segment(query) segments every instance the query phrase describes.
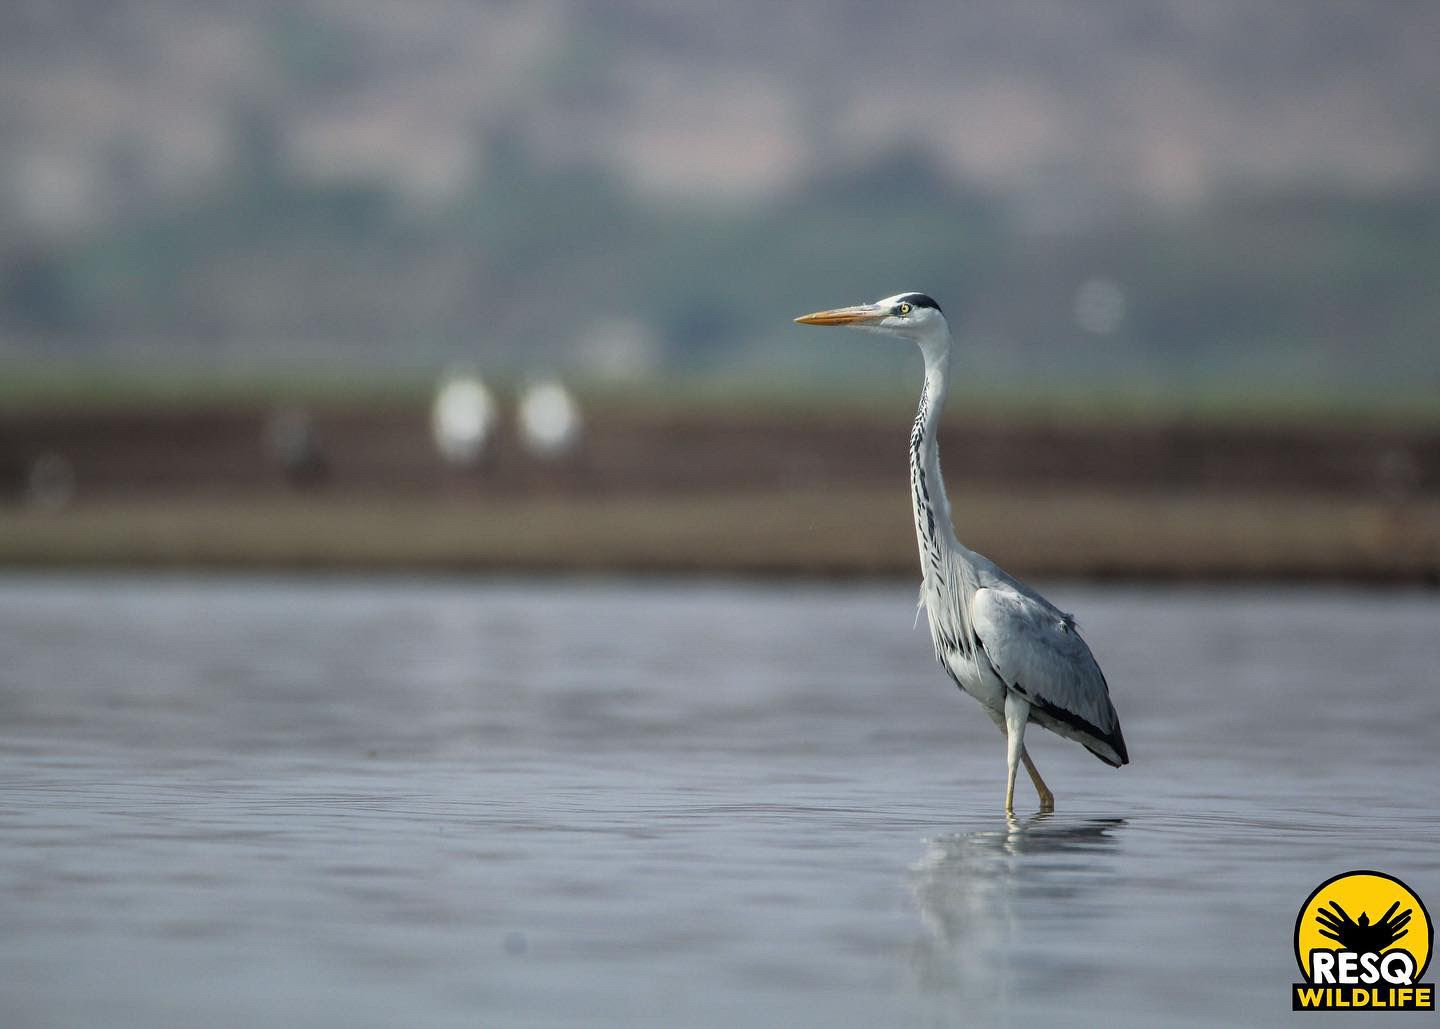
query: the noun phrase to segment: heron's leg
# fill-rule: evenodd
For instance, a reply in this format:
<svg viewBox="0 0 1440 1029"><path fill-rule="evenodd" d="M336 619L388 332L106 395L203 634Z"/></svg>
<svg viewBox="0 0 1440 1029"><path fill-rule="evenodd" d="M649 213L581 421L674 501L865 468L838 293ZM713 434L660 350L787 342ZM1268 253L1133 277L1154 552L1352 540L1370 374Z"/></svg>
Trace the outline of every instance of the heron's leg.
<svg viewBox="0 0 1440 1029"><path fill-rule="evenodd" d="M1054 812L1054 795L1040 776L1036 767L1028 752L1028 748L1022 746L1021 755L1021 760L1030 776L1039 796L1040 802L1040 811L1045 812ZM986 708L985 712L994 722L999 730L1008 737L1008 732L1005 713Z"/></svg>
<svg viewBox="0 0 1440 1029"><path fill-rule="evenodd" d="M1021 759L1039 795L1040 807L1041 812L1054 812L1054 796L1041 777L1026 748L1022 750Z"/></svg>
<svg viewBox="0 0 1440 1029"><path fill-rule="evenodd" d="M1015 780L1021 756L1024 751L1023 737L1030 710L1030 703L1012 691L1007 691L1004 706L1007 740L1007 783L1005 801L1005 813L1013 814L1013 797Z"/></svg>

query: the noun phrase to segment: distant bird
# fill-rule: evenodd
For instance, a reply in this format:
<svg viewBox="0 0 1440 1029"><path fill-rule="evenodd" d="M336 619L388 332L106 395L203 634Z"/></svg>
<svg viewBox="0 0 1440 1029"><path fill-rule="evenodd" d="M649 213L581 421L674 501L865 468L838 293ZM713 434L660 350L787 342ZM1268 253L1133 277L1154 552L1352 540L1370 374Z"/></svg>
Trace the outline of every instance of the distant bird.
<svg viewBox="0 0 1440 1029"><path fill-rule="evenodd" d="M279 465L288 483L297 488L314 487L324 482L329 475L330 465L324 449L320 443L310 414L301 407L285 406L272 411L267 417L264 426L265 444L271 458Z"/></svg>
<svg viewBox="0 0 1440 1029"><path fill-rule="evenodd" d="M556 379L544 379L529 385L520 395L518 406L518 419L522 443L531 454L543 460L557 460L570 454L580 441L583 431L583 424L578 403L568 389Z"/></svg>
<svg viewBox="0 0 1440 1029"><path fill-rule="evenodd" d="M445 462L456 467L472 466L479 463L495 430L498 419L497 405L489 389L479 377L466 373L451 373L444 378L438 387L431 409L431 428L436 447Z"/></svg>
<svg viewBox="0 0 1440 1029"><path fill-rule="evenodd" d="M925 363L925 380L910 440L911 493L922 573L921 600L926 608L937 660L959 687L979 702L1008 740L1005 812L1012 815L1017 767L1022 761L1039 795L1041 811L1054 810L1054 798L1024 747L1024 730L1031 721L1083 745L1098 758L1116 768L1128 763L1127 750L1105 678L1070 616L983 556L964 547L956 538L941 474L937 437L941 411L948 391L951 335L939 305L926 294L909 292L868 304L818 312L795 319L798 324L851 327L908 340L919 346Z"/></svg>

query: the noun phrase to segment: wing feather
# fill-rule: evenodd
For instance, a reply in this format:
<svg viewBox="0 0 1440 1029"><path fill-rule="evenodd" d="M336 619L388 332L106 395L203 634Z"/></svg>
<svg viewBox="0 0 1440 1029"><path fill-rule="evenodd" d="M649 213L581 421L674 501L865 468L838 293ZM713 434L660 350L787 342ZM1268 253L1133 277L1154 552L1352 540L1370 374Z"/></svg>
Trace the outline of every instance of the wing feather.
<svg viewBox="0 0 1440 1029"><path fill-rule="evenodd" d="M1061 734L1078 739L1100 758L1117 766L1129 762L1116 711L1110 700L1107 683L1088 646L1075 628L1073 618L1020 592L1001 586L988 586L975 592L971 608L974 631L989 661L1005 685L1029 701L1038 721Z"/></svg>

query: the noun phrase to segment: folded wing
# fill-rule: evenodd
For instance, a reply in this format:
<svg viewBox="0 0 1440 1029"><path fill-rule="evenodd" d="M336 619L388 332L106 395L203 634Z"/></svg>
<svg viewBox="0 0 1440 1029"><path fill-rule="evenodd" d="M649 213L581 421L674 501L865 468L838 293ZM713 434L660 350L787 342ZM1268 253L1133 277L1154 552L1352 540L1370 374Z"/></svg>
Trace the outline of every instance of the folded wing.
<svg viewBox="0 0 1440 1029"><path fill-rule="evenodd" d="M1103 761L1118 767L1129 761L1116 710L1111 703L1106 679L1070 616L1013 589L999 586L978 589L971 607L974 632L993 669L1006 686L1031 704L1032 719L1061 735L1077 740Z"/></svg>

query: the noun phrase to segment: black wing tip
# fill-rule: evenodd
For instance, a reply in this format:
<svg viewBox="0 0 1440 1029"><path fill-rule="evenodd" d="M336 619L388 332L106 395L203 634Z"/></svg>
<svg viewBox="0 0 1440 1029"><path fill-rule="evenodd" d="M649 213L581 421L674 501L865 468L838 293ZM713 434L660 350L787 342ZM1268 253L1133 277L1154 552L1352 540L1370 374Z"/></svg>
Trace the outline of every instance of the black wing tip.
<svg viewBox="0 0 1440 1029"><path fill-rule="evenodd" d="M1118 768L1130 763L1128 753L1118 719L1114 722L1114 728L1107 732L1081 716L1052 704L1048 704L1034 697L1028 697L1031 705L1050 717L1090 736L1096 741L1097 746L1083 740L1078 741L1090 752L1110 766ZM1102 751L1099 746L1107 747L1113 754Z"/></svg>
<svg viewBox="0 0 1440 1029"><path fill-rule="evenodd" d="M1102 755L1097 755L1113 767L1118 768L1130 763L1128 752L1120 727L1117 721L1114 731L1103 739L1111 748L1119 758L1118 762Z"/></svg>
<svg viewBox="0 0 1440 1029"><path fill-rule="evenodd" d="M1100 760L1110 766L1117 769L1129 764L1129 758L1123 746L1112 748L1118 756L1118 760L1093 746L1085 744L1087 750Z"/></svg>
<svg viewBox="0 0 1440 1029"><path fill-rule="evenodd" d="M1089 743L1084 744L1084 748L1114 769L1121 769L1130 763L1130 755L1125 753L1125 744L1120 744L1118 748L1107 739L1102 742L1109 746L1115 753L1119 760L1096 747L1092 747Z"/></svg>
<svg viewBox="0 0 1440 1029"><path fill-rule="evenodd" d="M1115 721L1115 731L1099 736L1102 743L1114 751L1119 761L1096 750L1089 751L1113 769L1118 769L1130 763L1130 752L1125 747L1125 734L1120 733L1120 721Z"/></svg>

